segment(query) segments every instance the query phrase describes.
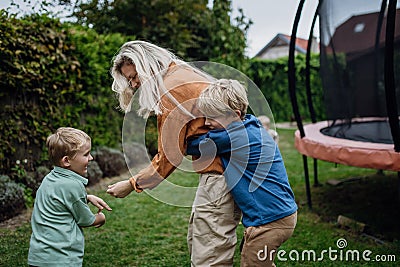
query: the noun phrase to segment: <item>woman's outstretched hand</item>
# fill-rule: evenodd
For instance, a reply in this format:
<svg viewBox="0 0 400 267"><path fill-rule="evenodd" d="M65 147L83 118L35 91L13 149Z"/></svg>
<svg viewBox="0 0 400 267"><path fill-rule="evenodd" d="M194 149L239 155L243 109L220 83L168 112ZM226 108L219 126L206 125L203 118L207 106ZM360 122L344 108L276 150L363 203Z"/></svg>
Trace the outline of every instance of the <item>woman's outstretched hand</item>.
<svg viewBox="0 0 400 267"><path fill-rule="evenodd" d="M121 181L116 183L112 185L109 185L107 191L105 192L117 198L123 198L130 194L134 189L131 184L129 180L124 180L126 181Z"/></svg>

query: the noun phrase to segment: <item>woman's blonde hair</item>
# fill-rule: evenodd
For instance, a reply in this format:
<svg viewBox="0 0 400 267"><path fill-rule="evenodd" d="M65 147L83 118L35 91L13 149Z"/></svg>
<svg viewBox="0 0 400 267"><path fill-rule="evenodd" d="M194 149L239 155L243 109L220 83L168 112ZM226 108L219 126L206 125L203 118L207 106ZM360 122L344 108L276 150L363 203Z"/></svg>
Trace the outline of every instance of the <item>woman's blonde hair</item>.
<svg viewBox="0 0 400 267"><path fill-rule="evenodd" d="M90 136L81 130L69 127L59 127L54 134L52 134L47 138L46 143L47 149L48 147L49 159L53 165L58 166L63 157L66 156L73 158L75 157L77 153L86 143L91 142Z"/></svg>
<svg viewBox="0 0 400 267"><path fill-rule="evenodd" d="M164 84L163 78L166 74L171 63L175 63L177 65L191 70L210 81L216 80L207 73L191 65L180 59L170 51L166 49L144 41L135 40L135 41L126 42L120 49L118 53L113 59L113 65L111 69L111 74L114 80L111 89L117 93L119 100L120 108L126 112L130 112L130 103L133 96L133 90L129 87L128 80L122 75L121 68L126 64L131 64L135 66L140 83L139 94L139 105L138 114L144 117L148 116L152 112L157 115L162 113L160 102L161 98L164 94L168 94L167 89ZM174 103L179 104L176 99L171 99ZM169 95L170 99L173 96Z"/></svg>
<svg viewBox="0 0 400 267"><path fill-rule="evenodd" d="M166 73L170 64L173 62L182 62L171 52L165 49L144 41L136 41L138 40L125 43L120 49L118 53L113 59L113 65L111 70L111 74L114 80L112 86L112 90L118 94L120 107L126 112L129 111L129 105L133 95L133 90L128 86L128 82L121 72L121 67L125 64L131 64L135 65L138 77L141 85L139 93L139 108L138 113L143 116L147 115L151 112L157 114L161 113L159 102L161 96L166 90L163 81L163 77Z"/></svg>
<svg viewBox="0 0 400 267"><path fill-rule="evenodd" d="M198 100L197 105L200 111L206 116L212 118L214 117L225 116L237 110L241 111L241 119L243 119L246 113L249 104L247 96L247 90L240 82L236 80L224 79L219 79L208 86L200 95Z"/></svg>

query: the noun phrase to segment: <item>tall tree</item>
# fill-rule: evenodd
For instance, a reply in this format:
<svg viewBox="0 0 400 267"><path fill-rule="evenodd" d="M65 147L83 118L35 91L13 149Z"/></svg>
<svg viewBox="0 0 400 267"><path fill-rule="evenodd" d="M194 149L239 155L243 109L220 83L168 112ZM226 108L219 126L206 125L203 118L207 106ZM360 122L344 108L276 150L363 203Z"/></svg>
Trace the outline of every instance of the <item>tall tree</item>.
<svg viewBox="0 0 400 267"><path fill-rule="evenodd" d="M208 0L155 0L149 1L127 0L91 0L85 1L77 0L73 15L79 23L91 27L100 33L113 33L117 32L127 35L134 35L138 39L149 41L171 49L178 55L188 60L216 60L234 66L241 65L241 61L245 59L246 35L251 21L244 16L242 10L239 10L240 15L231 21L232 9L230 0L215 0L211 9L207 6ZM68 3L74 0L60 0L61 2Z"/></svg>
<svg viewBox="0 0 400 267"><path fill-rule="evenodd" d="M147 1L131 0L60 0L56 1L42 0L37 2L35 6L39 6L39 11L32 10L34 12L45 13L54 17L65 16L66 13L70 13L69 19L79 24L92 28L99 34L120 33L126 36L133 36L137 39L148 41L170 49L179 56L189 61L197 60L221 62L241 70L246 70L246 60L245 51L247 44L247 31L252 23L244 14L242 9L238 10L239 15L232 19L232 0L213 0L210 6L208 0L151 0ZM51 8L60 5L64 7L62 13L51 13ZM31 0L23 0L28 6ZM14 0L11 1L15 6Z"/></svg>
<svg viewBox="0 0 400 267"><path fill-rule="evenodd" d="M212 10L211 22L212 28L214 31L210 34L212 47L211 46L210 60L218 61L237 68L243 71L246 67L245 49L247 44L247 37L246 35L249 28L252 23L252 21L245 17L242 9L238 9L240 15L234 18L236 24L232 25L231 16L232 13L231 0L215 0Z"/></svg>

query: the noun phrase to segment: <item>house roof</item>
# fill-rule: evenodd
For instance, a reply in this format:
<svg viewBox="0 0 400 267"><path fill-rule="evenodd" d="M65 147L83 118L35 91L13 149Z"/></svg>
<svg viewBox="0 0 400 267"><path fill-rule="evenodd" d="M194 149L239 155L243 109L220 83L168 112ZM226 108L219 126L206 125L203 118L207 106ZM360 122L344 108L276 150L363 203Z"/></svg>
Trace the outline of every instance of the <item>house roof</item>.
<svg viewBox="0 0 400 267"><path fill-rule="evenodd" d="M337 27L327 49L328 52L332 52L332 45L335 49L335 52L354 53L359 53L363 51L365 52L373 49L375 45L375 39L377 28L377 24L379 12L371 13L353 16ZM386 19L384 19L381 30L379 40L380 45L384 45L385 41L386 27ZM400 27L395 27L395 40L400 39ZM400 17L400 10L396 9L396 16Z"/></svg>
<svg viewBox="0 0 400 267"><path fill-rule="evenodd" d="M279 33L266 45L254 56L258 57L265 53L267 50L271 48L271 47L284 45L289 46L291 37L292 36L280 33ZM307 51L308 40L300 38L296 38L295 50L301 53L306 53Z"/></svg>

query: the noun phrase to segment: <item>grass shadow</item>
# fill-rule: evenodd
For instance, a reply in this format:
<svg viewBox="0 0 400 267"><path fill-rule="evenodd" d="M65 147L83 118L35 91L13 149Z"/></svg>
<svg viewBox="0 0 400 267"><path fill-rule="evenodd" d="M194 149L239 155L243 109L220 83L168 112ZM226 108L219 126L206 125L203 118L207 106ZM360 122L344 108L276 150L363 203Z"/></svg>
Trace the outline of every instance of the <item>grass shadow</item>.
<svg viewBox="0 0 400 267"><path fill-rule="evenodd" d="M359 222L366 224L364 232L377 238L389 241L400 240L400 202L398 188L398 180L397 173L388 173L357 177L342 180L338 185L334 186L326 184L320 187L313 188L313 208L316 213L320 215L323 220L330 221L336 221L339 215L345 216Z"/></svg>

